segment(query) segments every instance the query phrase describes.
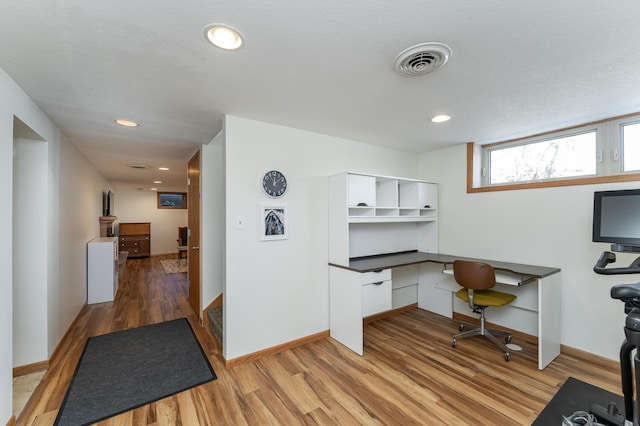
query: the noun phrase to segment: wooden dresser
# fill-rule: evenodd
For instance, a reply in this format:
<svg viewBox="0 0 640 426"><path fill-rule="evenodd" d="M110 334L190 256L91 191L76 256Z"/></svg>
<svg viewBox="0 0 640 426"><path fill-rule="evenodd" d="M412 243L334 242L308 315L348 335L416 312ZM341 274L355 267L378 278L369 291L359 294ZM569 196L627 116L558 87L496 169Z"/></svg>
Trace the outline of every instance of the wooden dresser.
<svg viewBox="0 0 640 426"><path fill-rule="evenodd" d="M128 251L128 258L146 257L150 257L150 223L120 223L119 228L119 251Z"/></svg>

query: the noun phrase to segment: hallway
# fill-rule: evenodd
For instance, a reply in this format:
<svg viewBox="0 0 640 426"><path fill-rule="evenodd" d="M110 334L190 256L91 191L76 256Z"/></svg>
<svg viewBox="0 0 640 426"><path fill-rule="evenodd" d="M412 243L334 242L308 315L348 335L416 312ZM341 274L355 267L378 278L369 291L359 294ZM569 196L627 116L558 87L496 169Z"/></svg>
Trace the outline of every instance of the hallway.
<svg viewBox="0 0 640 426"><path fill-rule="evenodd" d="M15 425L51 425L55 419L88 337L142 326L184 317L188 319L216 372L223 368L216 356L218 349L204 329L198 325L198 321L187 301L187 273L164 274L160 261L174 256L156 256L149 258L127 260L126 280L121 283L115 301L85 306L68 332L42 381L35 391ZM179 418L179 413L175 415L150 413L149 409L159 408L164 405L157 402L143 410L146 418ZM182 408L186 404L175 396L165 399L168 407ZM128 424L141 424L135 415ZM125 413L117 417L127 419L131 413ZM160 424L176 424L169 421Z"/></svg>

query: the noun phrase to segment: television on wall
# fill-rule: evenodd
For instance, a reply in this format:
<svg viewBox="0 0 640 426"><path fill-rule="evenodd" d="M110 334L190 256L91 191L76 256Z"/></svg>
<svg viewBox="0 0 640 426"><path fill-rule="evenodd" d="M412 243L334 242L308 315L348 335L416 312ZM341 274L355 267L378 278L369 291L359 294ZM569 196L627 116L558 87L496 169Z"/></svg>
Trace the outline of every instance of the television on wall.
<svg viewBox="0 0 640 426"><path fill-rule="evenodd" d="M103 216L114 216L114 194L111 190L107 192L103 192Z"/></svg>
<svg viewBox="0 0 640 426"><path fill-rule="evenodd" d="M593 227L592 242L606 242L611 243L611 250L618 252L640 252L640 188L631 190L602 191L594 193Z"/></svg>

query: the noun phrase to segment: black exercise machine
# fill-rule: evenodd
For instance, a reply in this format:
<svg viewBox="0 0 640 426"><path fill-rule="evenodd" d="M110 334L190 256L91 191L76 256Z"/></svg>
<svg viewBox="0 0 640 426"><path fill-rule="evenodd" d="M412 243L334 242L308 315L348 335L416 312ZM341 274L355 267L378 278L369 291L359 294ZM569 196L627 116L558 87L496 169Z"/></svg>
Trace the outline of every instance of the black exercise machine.
<svg viewBox="0 0 640 426"><path fill-rule="evenodd" d="M634 401L634 387L633 378L635 369L635 379L636 389L640 389L640 358L636 350L632 366L631 358L632 351L640 346L640 282L631 284L621 284L615 285L610 289L610 294L613 299L621 300L625 305L626 318L624 331L625 337L620 349L620 359L622 386L624 398L624 413L621 413L614 403L610 403L606 406L596 404L591 407L590 411L601 421L612 425L629 426L638 426L637 420L634 420L634 413L640 413L640 400ZM593 271L599 274L607 275L640 274L640 257L636 258L628 267L607 268L607 265L616 261L616 255L612 252L604 251L593 268Z"/></svg>

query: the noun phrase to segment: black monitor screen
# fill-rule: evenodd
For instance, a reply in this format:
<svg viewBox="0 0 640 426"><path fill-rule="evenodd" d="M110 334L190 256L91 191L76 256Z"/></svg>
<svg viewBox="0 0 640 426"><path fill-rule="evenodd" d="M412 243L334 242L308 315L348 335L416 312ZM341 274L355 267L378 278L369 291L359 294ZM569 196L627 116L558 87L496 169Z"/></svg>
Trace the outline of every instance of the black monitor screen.
<svg viewBox="0 0 640 426"><path fill-rule="evenodd" d="M640 189L635 190L626 190L594 192L593 242L608 242L617 244L640 245Z"/></svg>

